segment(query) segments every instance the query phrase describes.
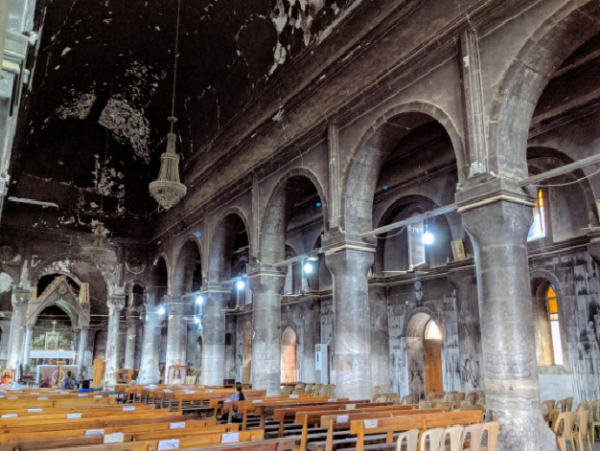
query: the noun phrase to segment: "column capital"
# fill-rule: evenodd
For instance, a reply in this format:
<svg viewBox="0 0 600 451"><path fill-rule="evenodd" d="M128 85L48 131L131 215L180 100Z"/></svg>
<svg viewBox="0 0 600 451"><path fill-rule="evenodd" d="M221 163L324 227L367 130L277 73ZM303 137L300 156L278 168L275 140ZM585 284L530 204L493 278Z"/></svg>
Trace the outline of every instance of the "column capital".
<svg viewBox="0 0 600 451"><path fill-rule="evenodd" d="M30 291L20 288L16 288L12 290L11 302L14 308L15 307L23 306L27 305L30 299Z"/></svg>
<svg viewBox="0 0 600 451"><path fill-rule="evenodd" d="M129 307L126 311L126 316L128 320L131 319L139 319L140 312L139 309Z"/></svg>
<svg viewBox="0 0 600 451"><path fill-rule="evenodd" d="M285 278L287 274L287 267L276 267L272 265L256 263L252 264L247 264L247 271L248 279L259 277L266 277Z"/></svg>
<svg viewBox="0 0 600 451"><path fill-rule="evenodd" d="M461 213L487 205L499 202L508 202L523 205L529 207L535 207L535 194L531 188L523 188L518 185L519 181L502 177L497 177L487 176L484 178L478 178L465 183L455 194L455 199L459 206L458 212Z"/></svg>
<svg viewBox="0 0 600 451"><path fill-rule="evenodd" d="M125 306L125 295L110 295L108 298L107 303L110 313L112 313L116 311L121 312Z"/></svg>
<svg viewBox="0 0 600 451"><path fill-rule="evenodd" d="M233 288L233 282L226 283L210 282L210 280L207 284L202 286L200 290L202 294L206 294L207 295L213 293L225 293L230 294Z"/></svg>

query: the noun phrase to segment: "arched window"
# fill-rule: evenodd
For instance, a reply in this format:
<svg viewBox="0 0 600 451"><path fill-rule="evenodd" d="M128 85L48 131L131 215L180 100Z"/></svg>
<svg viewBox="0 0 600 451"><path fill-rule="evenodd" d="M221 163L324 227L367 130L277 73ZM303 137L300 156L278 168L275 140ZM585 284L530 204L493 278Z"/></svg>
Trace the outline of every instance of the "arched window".
<svg viewBox="0 0 600 451"><path fill-rule="evenodd" d="M547 304L550 326L552 346L553 360L553 365L563 365L563 353L559 320L557 296L552 284L548 288L546 295Z"/></svg>
<svg viewBox="0 0 600 451"><path fill-rule="evenodd" d="M442 338L441 332L438 325L436 324L434 320L430 320L426 327L425 332L425 339L430 340L441 340Z"/></svg>
<svg viewBox="0 0 600 451"><path fill-rule="evenodd" d="M546 210L544 197L543 190L540 188L537 193L536 203L533 212L533 222L528 235L527 241L532 241L544 238L546 235L546 229L545 210Z"/></svg>

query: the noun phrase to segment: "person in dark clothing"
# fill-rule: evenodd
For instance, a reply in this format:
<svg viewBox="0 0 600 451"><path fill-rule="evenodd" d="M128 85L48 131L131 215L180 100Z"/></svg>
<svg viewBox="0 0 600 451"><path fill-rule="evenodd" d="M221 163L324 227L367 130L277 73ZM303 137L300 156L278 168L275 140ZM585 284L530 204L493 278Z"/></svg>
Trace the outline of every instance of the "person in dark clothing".
<svg viewBox="0 0 600 451"><path fill-rule="evenodd" d="M90 388L90 381L88 380L83 380L81 385L81 389L78 390L77 393L91 393L92 391Z"/></svg>
<svg viewBox="0 0 600 451"><path fill-rule="evenodd" d="M72 376L72 372L68 370L67 374L67 378L63 381L62 388L62 389L67 390L74 390L78 386L77 382Z"/></svg>
<svg viewBox="0 0 600 451"><path fill-rule="evenodd" d="M241 382L236 382L235 386L237 393L233 394L227 401L244 401L247 399L245 394L243 392L243 386ZM243 419L243 414L235 412L233 412L232 418L233 422L238 423L242 423ZM233 406L230 407L233 408Z"/></svg>

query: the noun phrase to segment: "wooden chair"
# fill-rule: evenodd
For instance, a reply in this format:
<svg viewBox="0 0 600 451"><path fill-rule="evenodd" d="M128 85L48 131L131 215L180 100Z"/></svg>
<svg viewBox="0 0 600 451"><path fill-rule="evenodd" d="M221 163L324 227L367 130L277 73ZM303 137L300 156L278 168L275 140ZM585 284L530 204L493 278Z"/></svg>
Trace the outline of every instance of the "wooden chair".
<svg viewBox="0 0 600 451"><path fill-rule="evenodd" d="M554 431L557 437L558 451L567 451L567 442L571 442L571 449L574 450L575 449L573 439L573 429L575 420L577 414L573 412L565 412L559 414L554 427Z"/></svg>

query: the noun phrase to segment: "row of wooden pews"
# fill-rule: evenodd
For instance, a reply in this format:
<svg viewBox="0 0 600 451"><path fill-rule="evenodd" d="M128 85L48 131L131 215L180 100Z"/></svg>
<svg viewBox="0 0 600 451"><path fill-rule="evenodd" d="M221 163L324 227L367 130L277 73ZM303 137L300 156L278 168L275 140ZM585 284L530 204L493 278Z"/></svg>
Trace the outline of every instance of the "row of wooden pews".
<svg viewBox="0 0 600 451"><path fill-rule="evenodd" d="M143 451L177 449L214 449L237 450L284 451L293 449L293 438L277 438L265 441L265 431L260 429L242 431L239 424L220 423L216 418L201 418L195 413L188 413L176 408L161 408L156 404L117 404L114 396L88 394L85 398L78 393L49 390L30 393L4 393L4 398L0 398L0 451L74 450L79 451ZM221 402L231 395L229 391L219 396Z"/></svg>

